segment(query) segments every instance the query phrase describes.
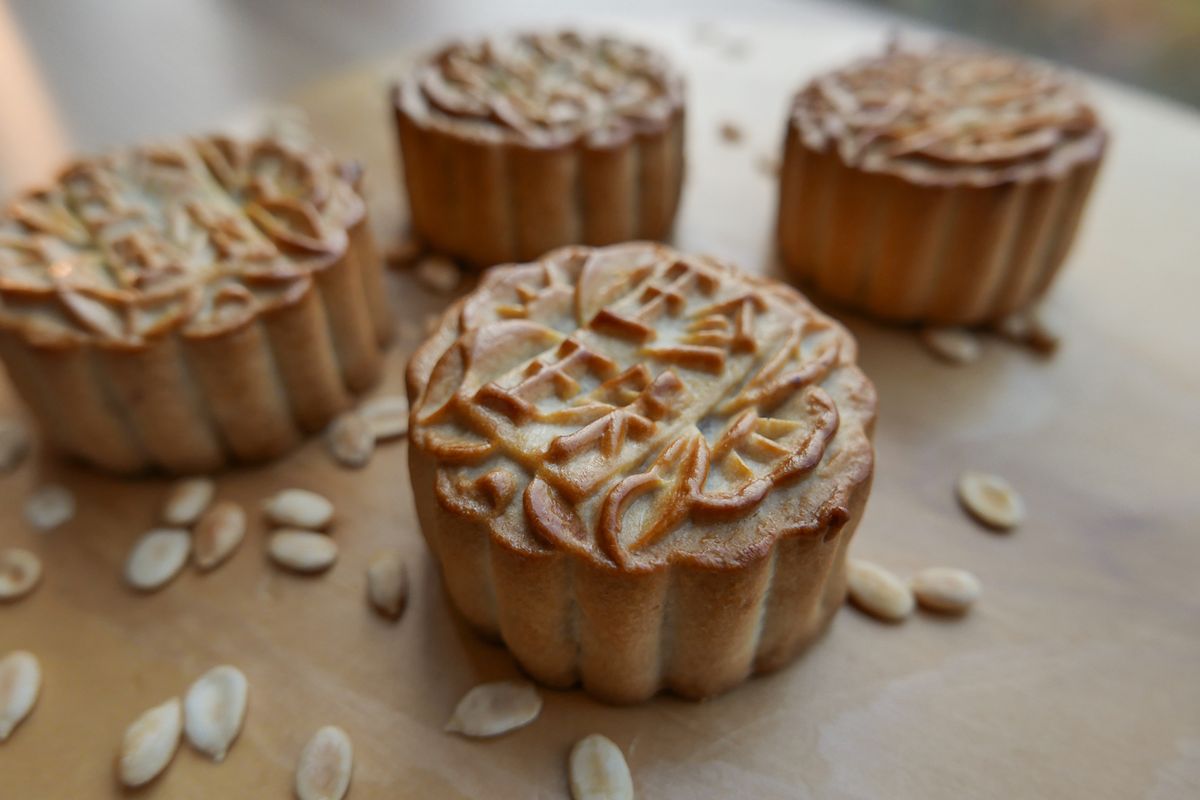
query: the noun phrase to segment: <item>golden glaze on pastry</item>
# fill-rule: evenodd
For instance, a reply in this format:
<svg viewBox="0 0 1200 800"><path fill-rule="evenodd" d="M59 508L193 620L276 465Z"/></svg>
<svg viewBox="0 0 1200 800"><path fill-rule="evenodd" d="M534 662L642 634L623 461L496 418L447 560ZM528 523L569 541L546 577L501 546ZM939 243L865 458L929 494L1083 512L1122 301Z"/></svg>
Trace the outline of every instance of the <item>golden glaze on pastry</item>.
<svg viewBox="0 0 1200 800"><path fill-rule="evenodd" d="M972 324L996 321L1024 307L1046 291L1066 256L1105 148L1106 133L1078 88L1056 71L1039 64L980 50L945 45L922 52L897 48L814 79L796 96L789 119L781 181L777 242L784 262L796 277L825 297L885 319L943 324Z"/></svg>
<svg viewBox="0 0 1200 800"><path fill-rule="evenodd" d="M52 443L66 453L122 473L157 467L176 472L207 471L233 460L261 460L279 454L298 441L302 432L318 429L349 402L349 395L374 383L390 325L381 267L368 231L357 168L317 151L300 151L272 140L245 142L215 137L123 151L74 163L49 188L17 197L0 218L0 353L12 379Z"/></svg>
<svg viewBox="0 0 1200 800"><path fill-rule="evenodd" d="M682 83L661 57L646 48L609 37L560 33L519 35L448 45L419 66L393 93L413 227L433 248L478 266L536 258L551 248L571 243L606 244L637 238L664 239L671 231L682 185L684 113Z"/></svg>
<svg viewBox="0 0 1200 800"><path fill-rule="evenodd" d="M715 259L688 256L654 243L633 243L598 249L568 246L536 262L492 269L475 292L452 307L409 364L411 475L422 531L440 563L452 601L476 629L502 638L531 676L556 687L577 683L606 700L634 703L666 688L690 698L716 695L757 672L780 667L821 632L844 596L844 552L865 504L872 473L873 387L856 366L853 337L788 287L745 274Z"/></svg>

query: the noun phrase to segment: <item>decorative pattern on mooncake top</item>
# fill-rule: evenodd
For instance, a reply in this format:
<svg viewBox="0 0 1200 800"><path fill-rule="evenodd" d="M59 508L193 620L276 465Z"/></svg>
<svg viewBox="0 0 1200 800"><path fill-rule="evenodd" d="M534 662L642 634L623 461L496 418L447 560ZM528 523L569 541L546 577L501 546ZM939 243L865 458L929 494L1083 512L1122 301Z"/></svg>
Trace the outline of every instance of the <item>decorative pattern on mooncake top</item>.
<svg viewBox="0 0 1200 800"><path fill-rule="evenodd" d="M818 150L832 142L847 164L866 170L887 171L915 179L943 177L982 183L1028 178L1045 172L1060 173L1082 161L1096 158L1105 140L1096 115L1077 85L1048 65L962 45L945 44L924 51L893 46L885 53L819 76L797 95L792 113L807 145Z"/></svg>
<svg viewBox="0 0 1200 800"><path fill-rule="evenodd" d="M113 471L207 472L234 461L260 461L277 456L326 423L376 380L392 323L381 265L368 226L358 167L315 148L266 139L244 141L209 137L119 151L71 163L48 187L18 196L0 217L0 357L47 439L60 451Z"/></svg>
<svg viewBox="0 0 1200 800"><path fill-rule="evenodd" d="M681 100L681 85L658 55L645 47L608 36L586 37L573 32L530 34L453 44L438 52L416 75L421 94L431 109L459 121L475 121L503 137L535 144L550 145L585 137L594 143L610 142L649 127L663 127Z"/></svg>
<svg viewBox="0 0 1200 800"><path fill-rule="evenodd" d="M460 330L433 370L411 432L413 443L441 463L436 487L439 503L465 516L493 522L499 535L580 554L628 568L666 561L673 554L747 545L744 536L721 537L713 532L746 519L775 493L803 495L804 483L826 459L843 417L827 386L858 375L852 344L839 326L815 312L792 291L748 277L712 260L684 256L662 248L637 246L559 252L534 265L504 269L490 278L463 310ZM845 439L863 438L864 411L851 403ZM793 524L804 520L802 501L775 499L797 509ZM847 487L830 486L830 496Z"/></svg>
<svg viewBox="0 0 1200 800"><path fill-rule="evenodd" d="M639 239L663 240L671 234L684 176L684 82L660 55L641 45L613 37L555 32L504 35L450 44L424 60L394 88L392 99L414 234L432 248L476 267L535 259L554 248L572 244L603 245Z"/></svg>
<svg viewBox="0 0 1200 800"><path fill-rule="evenodd" d="M314 272L331 264L349 248L348 231L366 216L357 188L358 168L317 151L296 151L272 140L245 142L217 137L117 152L70 165L50 188L17 198L0 220L0 312L8 323L50 335L57 331L107 341L139 342L178 327L191 334L206 334L244 322L301 289Z"/></svg>

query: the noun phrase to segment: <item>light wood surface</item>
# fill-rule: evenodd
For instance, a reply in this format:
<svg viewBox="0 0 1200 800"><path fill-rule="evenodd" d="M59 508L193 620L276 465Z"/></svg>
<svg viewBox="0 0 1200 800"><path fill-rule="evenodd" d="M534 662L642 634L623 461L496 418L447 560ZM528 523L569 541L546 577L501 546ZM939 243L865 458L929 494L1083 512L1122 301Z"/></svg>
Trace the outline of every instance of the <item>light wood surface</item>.
<svg viewBox="0 0 1200 800"><path fill-rule="evenodd" d="M351 798L558 798L567 796L565 757L576 738L602 732L625 750L641 798L1183 798L1200 796L1200 496L1193 484L1200 458L1200 335L1195 320L1199 274L1200 117L1143 96L1100 85L1096 95L1115 132L1115 143L1069 268L1048 303L1048 315L1065 339L1059 354L1047 361L994 341L976 365L955 369L932 360L910 332L849 320L861 343L861 363L879 388L878 468L873 497L852 549L906 574L935 563L966 567L982 577L985 597L969 616L954 621L919 613L900 627L881 625L847 608L819 644L792 667L701 705L664 697L636 708L608 708L577 692L545 692L546 708L531 726L492 742L471 742L440 732L457 699L475 683L518 675L505 651L479 642L452 617L415 526L403 442L383 447L364 472L335 468L318 441L273 466L221 475L218 495L253 506L277 487L302 486L323 492L337 503L340 562L317 579L285 574L266 563L260 519L233 560L208 576L188 570L163 592L139 597L120 584L121 563L136 537L154 524L166 481L119 482L45 457L0 480L0 545L28 546L45 560L44 584L26 601L0 608L0 652L26 648L41 657L45 687L32 715L0 749L0 797L23 800L120 796L112 766L124 726L217 663L235 663L251 681L246 728L224 764L214 765L184 746L165 776L139 795L160 798L268 798L289 796L295 760L308 737L325 723L343 726L356 746ZM689 175L677 244L730 257L751 270L773 272L769 253L775 182L756 162L775 155L789 91L814 70L879 43L881 32L854 22L818 27L647 27L640 34L667 47L690 75ZM402 58L317 84L296 97L322 139L368 162L375 221L382 236L394 235L402 220L383 90L406 60ZM997 471L1017 485L1029 507L1028 523L1006 536L982 531L957 508L951 488L959 471L970 468ZM398 624L385 623L366 608L364 570L372 554L391 545L403 549L414 575L410 607ZM46 481L62 481L78 495L79 514L59 531L35 534L20 516L25 496ZM416 325L447 302L400 273L392 282L400 317ZM391 352L385 390L398 390L411 335ZM717 126L728 119L747 134L739 145L721 142ZM5 388L0 412L16 408Z"/></svg>

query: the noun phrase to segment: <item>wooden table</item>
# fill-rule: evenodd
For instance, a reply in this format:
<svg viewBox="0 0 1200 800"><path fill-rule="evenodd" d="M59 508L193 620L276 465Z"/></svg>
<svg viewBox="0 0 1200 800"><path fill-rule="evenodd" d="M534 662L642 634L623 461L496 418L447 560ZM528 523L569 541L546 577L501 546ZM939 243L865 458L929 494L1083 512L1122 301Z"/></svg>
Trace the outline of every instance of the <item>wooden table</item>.
<svg viewBox="0 0 1200 800"><path fill-rule="evenodd" d="M296 755L317 726L336 723L350 732L357 756L351 798L565 798L565 756L577 737L602 731L626 751L640 798L1179 798L1200 796L1200 495L1193 486L1200 460L1200 344L1194 306L1200 295L1200 117L1143 96L1099 84L1096 95L1115 131L1115 144L1070 267L1047 308L1065 343L1049 361L994 341L976 365L958 369L933 361L910 333L849 319L881 398L876 489L853 550L906 574L933 563L969 567L986 586L982 604L961 621L919 614L901 626L883 626L850 609L839 616L827 637L795 665L705 704L662 698L637 708L608 708L577 692L546 692L543 715L529 727L491 742L470 742L440 732L457 699L475 683L518 675L505 651L476 641L452 616L416 529L402 443L383 448L364 472L336 469L316 441L271 467L241 470L220 477L219 494L252 506L273 489L295 485L320 490L337 502L342 559L330 573L314 579L284 574L265 562L260 522L232 561L209 576L188 571L158 595L138 596L121 586L121 563L135 538L154 523L167 482L115 480L45 458L0 481L0 544L30 547L45 560L44 585L26 601L0 609L0 653L20 646L39 655L45 674L42 700L0 752L0 797L17 799L114 797L113 762L124 727L141 711L185 690L197 675L219 662L241 666L252 684L247 726L224 765L213 765L184 746L164 777L141 795L164 798L288 797ZM690 76L689 179L677 239L681 247L729 256L749 269L769 272L774 181L757 163L775 154L789 90L814 70L878 44L882 30L844 21L820 28L754 27L699 30L659 25L638 32L670 49ZM367 161L380 235L393 236L403 220L382 91L402 58L320 83L293 99L309 113L320 138ZM1028 501L1028 522L1008 536L984 532L955 507L953 482L968 467L1007 475ZM363 601L365 563L378 549L400 544L415 578L410 607L398 625L376 618ZM23 499L35 485L60 480L77 492L80 510L74 521L46 535L31 532L20 517ZM393 285L402 317L416 324L447 302L400 273ZM412 333L392 351L384 390L398 390ZM747 133L740 145L722 142L717 127L727 119ZM6 390L0 411L16 406Z"/></svg>

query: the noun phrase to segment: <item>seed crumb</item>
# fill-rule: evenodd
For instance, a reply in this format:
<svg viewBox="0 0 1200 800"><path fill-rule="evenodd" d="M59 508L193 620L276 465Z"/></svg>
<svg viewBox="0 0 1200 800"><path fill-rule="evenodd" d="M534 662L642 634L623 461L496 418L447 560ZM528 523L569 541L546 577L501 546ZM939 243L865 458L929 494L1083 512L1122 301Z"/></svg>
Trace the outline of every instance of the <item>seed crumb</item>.
<svg viewBox="0 0 1200 800"><path fill-rule="evenodd" d="M729 120L721 123L719 130L719 134L723 142L730 144L735 144L739 143L743 140L744 136L742 129L737 125Z"/></svg>
<svg viewBox="0 0 1200 800"><path fill-rule="evenodd" d="M1037 354L1046 357L1053 356L1060 346L1060 336L1045 325L1044 321L1034 312L1019 312L1006 318L996 325L995 330L1000 337L1016 344L1027 348Z"/></svg>

